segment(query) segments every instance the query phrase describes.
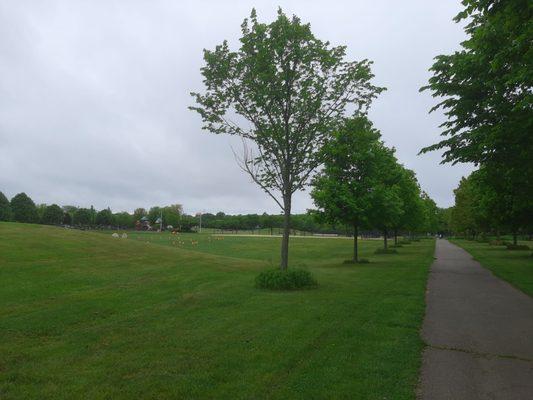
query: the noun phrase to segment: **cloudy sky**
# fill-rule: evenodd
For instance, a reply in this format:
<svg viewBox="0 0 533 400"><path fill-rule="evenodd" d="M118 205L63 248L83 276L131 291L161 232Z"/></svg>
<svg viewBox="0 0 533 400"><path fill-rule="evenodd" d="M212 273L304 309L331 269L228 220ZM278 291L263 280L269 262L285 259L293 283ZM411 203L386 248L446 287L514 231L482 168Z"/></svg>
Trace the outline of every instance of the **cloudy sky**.
<svg viewBox="0 0 533 400"><path fill-rule="evenodd" d="M456 50L464 35L461 27L451 21L460 9L460 0L424 0L274 1L160 1L104 0L82 1L2 0L0 4L0 189L9 197L24 190L37 203L55 203L102 208L109 206L116 211L182 202L187 212L222 210L229 213L278 212L275 203L257 188L237 167L231 149L234 138L214 135L201 130L200 116L186 109L192 102L188 92L201 90L202 48L212 48L226 38L236 47L242 21L255 6L261 21L272 21L279 4L287 14L297 14L303 21L311 23L312 30L320 39L348 46L348 58L358 60L366 58L374 61L375 83L389 89L374 103L370 116L380 130L387 145L396 147L399 160L416 172L421 185L441 207L453 204L453 191L460 177L471 171L469 166L441 166L438 153L417 156L419 148L437 141L442 115L426 113L435 102L430 94L417 92L429 77L428 69L435 55ZM296 195L294 210L300 212L313 205L306 193Z"/></svg>

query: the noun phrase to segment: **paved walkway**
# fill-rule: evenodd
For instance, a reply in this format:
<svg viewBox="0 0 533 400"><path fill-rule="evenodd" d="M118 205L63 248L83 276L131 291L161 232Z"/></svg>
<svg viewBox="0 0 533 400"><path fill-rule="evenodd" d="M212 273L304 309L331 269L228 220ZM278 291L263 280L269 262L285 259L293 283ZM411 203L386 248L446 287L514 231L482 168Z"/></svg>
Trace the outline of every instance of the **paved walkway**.
<svg viewBox="0 0 533 400"><path fill-rule="evenodd" d="M471 254L443 239L437 241L435 257L428 282L426 315L423 326L422 337L428 346L424 353L419 395L423 400L475 400L480 399L501 400L533 400L533 299L495 276L471 258Z"/></svg>

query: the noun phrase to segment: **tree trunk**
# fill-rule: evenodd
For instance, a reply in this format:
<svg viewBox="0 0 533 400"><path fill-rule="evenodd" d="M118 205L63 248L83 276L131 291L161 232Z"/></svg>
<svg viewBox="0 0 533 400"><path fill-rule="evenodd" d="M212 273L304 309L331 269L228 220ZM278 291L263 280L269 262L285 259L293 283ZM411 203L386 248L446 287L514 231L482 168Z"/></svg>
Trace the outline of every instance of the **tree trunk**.
<svg viewBox="0 0 533 400"><path fill-rule="evenodd" d="M353 235L354 239L354 251L353 260L354 262L358 262L358 228L356 224L354 224L354 231Z"/></svg>
<svg viewBox="0 0 533 400"><path fill-rule="evenodd" d="M517 245L517 234L515 231L513 234L513 244L516 245Z"/></svg>
<svg viewBox="0 0 533 400"><path fill-rule="evenodd" d="M290 197L284 196L284 221L282 242L281 251L281 257L280 270L286 270L288 266L288 259L290 230L291 208L291 201Z"/></svg>
<svg viewBox="0 0 533 400"><path fill-rule="evenodd" d="M386 251L388 249L387 236L387 231L382 232L384 233L384 250Z"/></svg>
<svg viewBox="0 0 533 400"><path fill-rule="evenodd" d="M397 230L394 230L394 244L397 245L398 245L398 239Z"/></svg>

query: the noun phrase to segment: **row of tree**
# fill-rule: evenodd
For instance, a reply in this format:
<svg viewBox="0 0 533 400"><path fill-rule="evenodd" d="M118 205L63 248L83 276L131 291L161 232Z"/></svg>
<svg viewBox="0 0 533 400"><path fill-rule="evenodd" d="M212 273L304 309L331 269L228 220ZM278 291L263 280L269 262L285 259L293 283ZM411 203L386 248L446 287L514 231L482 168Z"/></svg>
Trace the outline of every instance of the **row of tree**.
<svg viewBox="0 0 533 400"><path fill-rule="evenodd" d="M451 55L438 55L431 69L433 76L422 90L431 90L440 101L431 111L442 109L448 119L442 124L444 140L421 151L444 150L444 162L471 162L479 169L462 180L455 192L456 203L450 214L450 226L455 232L474 236L480 233L512 233L515 241L518 233L530 233L533 229L533 107L533 61L531 45L533 6L528 0L463 0L464 10L456 16L455 22L467 21L465 29L468 38L461 44L462 48Z"/></svg>
<svg viewBox="0 0 533 400"><path fill-rule="evenodd" d="M398 232L436 232L438 228L438 210L434 201L421 190L414 172L402 166L395 157L395 150L385 146L378 131L365 116L359 116L351 119L347 119L341 128L335 131L322 149L323 169L313 178L311 194L318 209L319 216L330 223L338 222L351 226L353 230L354 246L353 260L358 263L358 239L360 229L375 229L382 233L384 240L384 250L387 251L387 238L393 233L397 245Z"/></svg>

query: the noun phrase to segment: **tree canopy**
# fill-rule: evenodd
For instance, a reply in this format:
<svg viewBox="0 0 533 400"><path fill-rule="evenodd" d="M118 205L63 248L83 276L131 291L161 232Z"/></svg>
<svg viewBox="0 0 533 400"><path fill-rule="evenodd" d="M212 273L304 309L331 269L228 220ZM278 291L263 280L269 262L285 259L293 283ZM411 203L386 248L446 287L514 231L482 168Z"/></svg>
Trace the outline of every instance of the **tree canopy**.
<svg viewBox="0 0 533 400"><path fill-rule="evenodd" d="M10 202L2 192L0 192L0 221L10 221L12 218L12 212Z"/></svg>
<svg viewBox="0 0 533 400"><path fill-rule="evenodd" d="M40 221L44 224L52 224L50 225L60 224L63 222L64 214L63 210L56 204L46 206Z"/></svg>
<svg viewBox="0 0 533 400"><path fill-rule="evenodd" d="M17 222L33 223L37 223L39 219L36 206L32 199L24 193L19 193L12 198L10 204L13 215L13 219Z"/></svg>
<svg viewBox="0 0 533 400"><path fill-rule="evenodd" d="M533 52L531 48L533 3L527 0L463 0L464 10L456 16L455 22L467 21L465 31L468 37L461 45L462 49L450 55L438 55L431 69L433 75L423 90L431 90L441 100L431 111L442 109L448 118L442 125L444 139L421 152L444 149L443 162L471 162L483 169L483 183L476 188L486 192L481 198L492 203L492 217L496 219L502 214L495 212L495 208L504 212L506 223L513 232L527 228L527 224L533 219L533 164L530 159L533 152L533 91ZM468 191L468 183L464 181L464 192Z"/></svg>
<svg viewBox="0 0 533 400"><path fill-rule="evenodd" d="M383 90L370 82L373 77L368 60L356 61L345 61L346 47L342 46L333 47L315 37L312 33L309 24L303 24L298 17L288 18L280 9L276 20L269 24L260 23L254 10L241 26L240 48L236 51L231 51L226 40L212 51L204 50L205 65L201 70L204 80L205 90L204 94L192 93L198 105L190 107L201 115L205 129L218 134L223 133L241 136L244 147L240 165L265 192L272 197L284 212L285 222L281 253L281 269L287 268L292 194L306 186L311 174L320 163L318 155L322 145L334 129L340 126L349 106L360 112L366 111L374 97Z"/></svg>

